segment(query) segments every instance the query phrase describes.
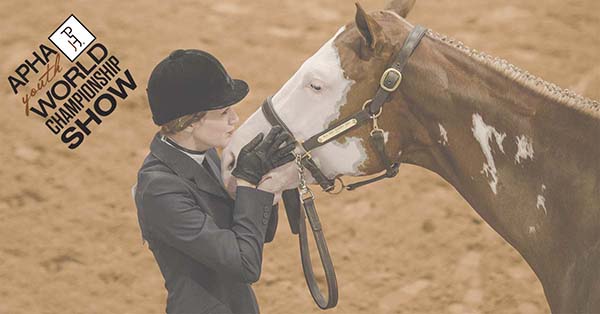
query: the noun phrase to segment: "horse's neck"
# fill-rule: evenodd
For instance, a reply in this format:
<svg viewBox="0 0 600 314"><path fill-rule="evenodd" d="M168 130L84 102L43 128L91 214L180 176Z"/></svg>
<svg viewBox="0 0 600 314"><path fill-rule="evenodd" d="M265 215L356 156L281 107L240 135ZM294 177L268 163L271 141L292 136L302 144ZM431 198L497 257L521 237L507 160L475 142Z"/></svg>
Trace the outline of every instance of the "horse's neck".
<svg viewBox="0 0 600 314"><path fill-rule="evenodd" d="M596 268L600 259L598 243L600 236L600 151L600 118L591 108L579 107L559 97L553 97L500 71L437 39L427 38L406 68L403 84L404 96L421 130L416 130L416 138L427 138L407 149L404 161L422 166L436 172L449 181L485 220L521 253L541 279L551 304L556 309L566 304L554 304L550 294L562 293L554 290L558 282L577 280L579 284L585 284L586 278L572 278L566 273L574 268L587 267L577 265L579 256L596 253Z"/></svg>

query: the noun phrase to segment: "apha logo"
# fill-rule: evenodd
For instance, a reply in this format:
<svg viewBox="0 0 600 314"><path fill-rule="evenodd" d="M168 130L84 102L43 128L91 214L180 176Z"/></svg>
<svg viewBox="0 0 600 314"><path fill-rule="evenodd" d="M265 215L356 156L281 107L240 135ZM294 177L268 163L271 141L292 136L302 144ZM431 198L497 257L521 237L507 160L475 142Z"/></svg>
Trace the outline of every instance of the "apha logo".
<svg viewBox="0 0 600 314"><path fill-rule="evenodd" d="M64 64L59 53L43 43L22 62L8 78L9 85L24 107L26 117L31 112L42 118L46 127L71 149L77 148L91 132L90 126L94 124L98 125L117 108L118 103L123 101L129 96L128 92L136 89L137 85L129 70L123 67L118 57L110 52L108 48L100 42L95 42L96 38L74 15L70 15L48 38L70 62Z"/></svg>
<svg viewBox="0 0 600 314"><path fill-rule="evenodd" d="M70 15L61 26L58 27L55 32L51 34L48 38L72 63L96 38L74 15Z"/></svg>

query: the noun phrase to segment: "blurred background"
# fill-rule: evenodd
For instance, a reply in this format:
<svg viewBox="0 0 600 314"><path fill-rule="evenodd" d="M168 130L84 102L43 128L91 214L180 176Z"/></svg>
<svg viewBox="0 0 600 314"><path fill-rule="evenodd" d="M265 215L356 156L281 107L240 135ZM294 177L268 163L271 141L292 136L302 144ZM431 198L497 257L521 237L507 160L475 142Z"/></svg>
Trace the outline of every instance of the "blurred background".
<svg viewBox="0 0 600 314"><path fill-rule="evenodd" d="M121 60L123 67L130 69L139 87L99 126L92 125L92 134L73 152L43 126L43 121L35 115L25 116L18 98L11 91L7 82L0 85L2 104L0 170L0 313L164 313L166 292L161 274L148 248L142 242L130 190L156 128L152 122L144 90L152 67L176 48L199 48L217 55L232 76L246 80L252 88L248 97L235 108L243 120L256 110L265 97L275 92L340 26L354 19L354 1L329 0L111 1L26 1L4 0L0 2L0 70L5 79L42 43L54 48L46 38L72 12ZM398 177L335 197L318 193L320 214L341 287L339 305L329 313L549 313L540 283L524 260L471 209L454 189L435 174L420 168L403 165ZM461 40L468 46L502 58L542 78L595 99L600 99L600 1L594 0L462 0L418 0L407 20ZM262 313L321 313L311 299L302 274L297 241L291 234L283 210L275 241L266 246L261 280L254 285ZM368 12L383 8L384 0L364 0L360 3Z"/></svg>

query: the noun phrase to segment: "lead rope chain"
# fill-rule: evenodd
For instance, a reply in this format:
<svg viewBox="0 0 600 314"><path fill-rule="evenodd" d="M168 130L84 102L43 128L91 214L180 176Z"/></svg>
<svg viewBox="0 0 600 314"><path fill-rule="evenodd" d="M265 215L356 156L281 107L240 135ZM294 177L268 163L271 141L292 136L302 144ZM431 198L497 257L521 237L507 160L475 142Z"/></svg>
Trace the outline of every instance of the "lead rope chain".
<svg viewBox="0 0 600 314"><path fill-rule="evenodd" d="M302 163L302 155L300 154L296 154L295 159L296 164L300 183L299 185L299 189L301 193L301 197L304 198L304 195L309 194L311 198L315 198L312 192L306 183L305 177L304 174L304 167Z"/></svg>

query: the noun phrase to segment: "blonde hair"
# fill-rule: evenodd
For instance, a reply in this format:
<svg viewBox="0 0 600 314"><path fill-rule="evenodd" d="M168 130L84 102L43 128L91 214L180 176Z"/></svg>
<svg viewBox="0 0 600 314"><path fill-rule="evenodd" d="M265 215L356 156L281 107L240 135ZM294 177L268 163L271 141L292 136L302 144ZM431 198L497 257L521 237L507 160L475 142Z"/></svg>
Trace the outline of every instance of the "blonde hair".
<svg viewBox="0 0 600 314"><path fill-rule="evenodd" d="M199 120L206 115L206 112L198 112L186 115L172 120L162 125L160 132L162 135L171 135L179 132L183 130L193 123Z"/></svg>

